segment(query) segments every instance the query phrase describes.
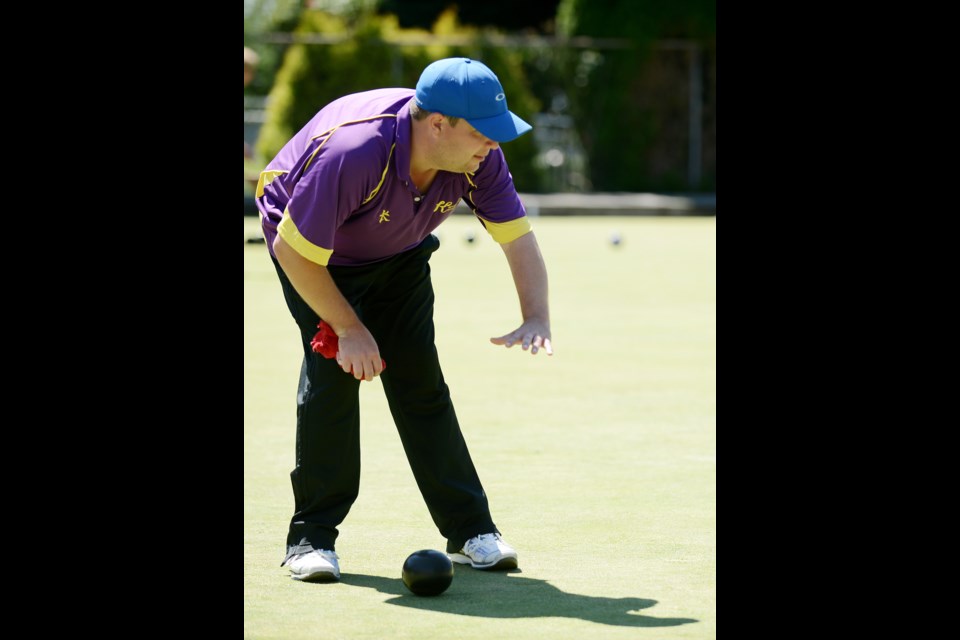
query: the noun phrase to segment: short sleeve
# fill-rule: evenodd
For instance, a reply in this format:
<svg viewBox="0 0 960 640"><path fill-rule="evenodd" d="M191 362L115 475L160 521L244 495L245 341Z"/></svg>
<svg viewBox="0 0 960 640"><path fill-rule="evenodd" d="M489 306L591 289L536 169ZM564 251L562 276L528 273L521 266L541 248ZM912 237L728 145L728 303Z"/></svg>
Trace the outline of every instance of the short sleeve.
<svg viewBox="0 0 960 640"><path fill-rule="evenodd" d="M531 229L524 207L517 192L501 149L499 148L491 152L475 174L467 176L470 186L466 200L493 239L500 244L508 243L528 233Z"/></svg>

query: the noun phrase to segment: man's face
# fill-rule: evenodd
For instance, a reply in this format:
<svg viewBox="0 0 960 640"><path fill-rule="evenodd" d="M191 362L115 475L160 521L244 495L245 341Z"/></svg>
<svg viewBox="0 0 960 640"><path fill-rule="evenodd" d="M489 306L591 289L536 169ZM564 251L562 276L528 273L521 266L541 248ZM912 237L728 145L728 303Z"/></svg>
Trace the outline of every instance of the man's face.
<svg viewBox="0 0 960 640"><path fill-rule="evenodd" d="M450 125L449 121L445 119L443 125L440 143L437 148L437 155L436 162L441 170L458 173L477 171L480 165L490 152L498 148L499 144L483 135L463 119L459 120L455 126Z"/></svg>

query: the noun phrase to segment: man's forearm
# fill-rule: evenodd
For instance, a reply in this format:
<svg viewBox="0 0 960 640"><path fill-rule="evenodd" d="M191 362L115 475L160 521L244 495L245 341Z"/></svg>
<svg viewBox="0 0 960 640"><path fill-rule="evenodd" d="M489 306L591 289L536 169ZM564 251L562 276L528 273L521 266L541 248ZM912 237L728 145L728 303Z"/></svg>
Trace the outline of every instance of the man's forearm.
<svg viewBox="0 0 960 640"><path fill-rule="evenodd" d="M523 320L537 320L549 326L548 280L545 265L537 241L532 231L502 247L510 267L519 298Z"/></svg>
<svg viewBox="0 0 960 640"><path fill-rule="evenodd" d="M308 260L295 251L278 235L273 246L278 261L295 289L309 306L334 329L338 336L342 337L350 332L352 328L360 324L356 313L342 294L326 268Z"/></svg>

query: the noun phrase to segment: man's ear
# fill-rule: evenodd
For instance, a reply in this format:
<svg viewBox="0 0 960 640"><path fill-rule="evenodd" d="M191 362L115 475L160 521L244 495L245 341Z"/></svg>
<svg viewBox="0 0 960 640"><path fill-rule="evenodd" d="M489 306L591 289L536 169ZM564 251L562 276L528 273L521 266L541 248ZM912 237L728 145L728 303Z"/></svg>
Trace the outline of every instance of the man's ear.
<svg viewBox="0 0 960 640"><path fill-rule="evenodd" d="M444 115L439 113L433 112L428 117L429 128L432 133L439 135L445 125L446 120Z"/></svg>

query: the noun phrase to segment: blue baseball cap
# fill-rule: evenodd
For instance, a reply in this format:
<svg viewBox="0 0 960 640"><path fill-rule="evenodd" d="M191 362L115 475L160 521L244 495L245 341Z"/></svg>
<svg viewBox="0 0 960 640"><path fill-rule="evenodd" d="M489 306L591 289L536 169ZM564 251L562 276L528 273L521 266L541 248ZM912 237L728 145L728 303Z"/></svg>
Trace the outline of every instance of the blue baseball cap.
<svg viewBox="0 0 960 640"><path fill-rule="evenodd" d="M532 126L508 110L507 101L501 84L496 75L484 63L466 58L449 58L436 61L425 68L417 84L415 97L417 105L422 109L464 119L485 136L499 143L508 142L530 131Z"/></svg>

